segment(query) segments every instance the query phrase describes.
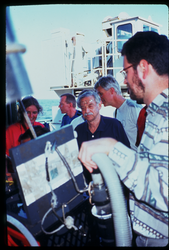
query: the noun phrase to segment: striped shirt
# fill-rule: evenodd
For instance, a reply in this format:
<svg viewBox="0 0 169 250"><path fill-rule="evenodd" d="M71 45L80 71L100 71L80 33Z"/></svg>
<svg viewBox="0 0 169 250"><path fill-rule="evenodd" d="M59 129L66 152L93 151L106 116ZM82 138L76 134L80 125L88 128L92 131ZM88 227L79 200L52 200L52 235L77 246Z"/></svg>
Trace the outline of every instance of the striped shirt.
<svg viewBox="0 0 169 250"><path fill-rule="evenodd" d="M112 160L115 168L120 178L123 182L130 190L129 205L130 203L130 215L133 228L136 233L147 237L159 239L168 238L168 89L166 89L160 94L159 94L147 108L147 114L144 132L139 146L136 153L118 141L110 153L109 156Z"/></svg>

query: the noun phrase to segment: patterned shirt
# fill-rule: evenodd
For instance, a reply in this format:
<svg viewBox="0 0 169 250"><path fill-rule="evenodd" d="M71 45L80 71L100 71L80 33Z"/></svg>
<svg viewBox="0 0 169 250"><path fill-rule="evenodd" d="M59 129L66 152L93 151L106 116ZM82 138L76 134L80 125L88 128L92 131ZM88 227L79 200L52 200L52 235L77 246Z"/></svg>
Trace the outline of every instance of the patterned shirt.
<svg viewBox="0 0 169 250"><path fill-rule="evenodd" d="M136 152L128 148L118 141L108 156L112 159L114 166L122 181L131 191L129 199L130 207L130 215L133 228L136 233L146 237L159 239L168 238L168 89L166 89L160 94L159 94L147 108L147 114L144 132L139 146Z"/></svg>

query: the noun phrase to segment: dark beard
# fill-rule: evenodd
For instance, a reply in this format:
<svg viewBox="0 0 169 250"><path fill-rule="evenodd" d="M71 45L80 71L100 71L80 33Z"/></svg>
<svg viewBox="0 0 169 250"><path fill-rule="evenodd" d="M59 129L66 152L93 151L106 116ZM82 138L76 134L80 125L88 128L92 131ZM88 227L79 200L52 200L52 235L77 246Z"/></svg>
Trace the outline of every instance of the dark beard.
<svg viewBox="0 0 169 250"><path fill-rule="evenodd" d="M138 77L137 73L135 71L135 73L132 79L133 82L142 89L143 93L145 91L145 87L144 87L142 82ZM130 98L133 100L137 100L135 101L139 104L144 104L143 98L140 98L134 93L133 92L130 88Z"/></svg>
<svg viewBox="0 0 169 250"><path fill-rule="evenodd" d="M143 98L138 99L136 100L137 104L144 104Z"/></svg>

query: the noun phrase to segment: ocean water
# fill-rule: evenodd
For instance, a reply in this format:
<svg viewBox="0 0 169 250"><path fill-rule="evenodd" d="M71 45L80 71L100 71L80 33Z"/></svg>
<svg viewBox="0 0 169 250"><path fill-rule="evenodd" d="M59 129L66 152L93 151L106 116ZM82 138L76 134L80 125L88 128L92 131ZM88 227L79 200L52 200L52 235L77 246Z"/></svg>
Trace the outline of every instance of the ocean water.
<svg viewBox="0 0 169 250"><path fill-rule="evenodd" d="M38 99L39 104L41 105L43 109L42 113L39 113L39 114L36 121L41 121L52 120L52 106L58 106L60 101L59 99Z"/></svg>

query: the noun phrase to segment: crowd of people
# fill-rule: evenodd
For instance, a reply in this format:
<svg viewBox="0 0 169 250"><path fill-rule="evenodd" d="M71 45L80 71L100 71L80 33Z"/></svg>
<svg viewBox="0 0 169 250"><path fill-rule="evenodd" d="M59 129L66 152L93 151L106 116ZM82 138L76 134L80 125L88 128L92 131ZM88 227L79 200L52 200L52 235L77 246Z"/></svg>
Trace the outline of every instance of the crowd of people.
<svg viewBox="0 0 169 250"><path fill-rule="evenodd" d="M91 158L93 154L98 152L107 154L115 164L115 168L119 176L122 183L129 191L129 210L133 231L136 236L136 246L166 246L168 243L168 86L169 62L168 58L169 44L167 37L158 34L154 32L138 32L124 44L121 52L124 60L123 65L124 83L127 85L131 99L125 99L122 94L120 86L115 78L111 75L109 75L99 78L92 90L86 89L80 92L76 101L75 97L71 94L67 93L60 96L60 102L59 106L61 111L64 115L62 120L61 127L71 123L73 128L77 133L77 141L79 149L79 158L82 163L85 178L87 183L91 182L91 177L90 173L97 167ZM18 122L9 126L6 131L6 156L9 157L9 149L17 146L33 138L21 110L19 109L20 118ZM24 106L32 125L35 129L39 136L44 133L51 132L44 125L36 121L38 115L42 108L34 97L27 97L22 100ZM103 103L104 106L111 106L116 108L114 118L104 116L99 113Z"/></svg>

